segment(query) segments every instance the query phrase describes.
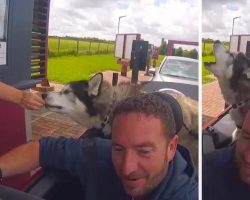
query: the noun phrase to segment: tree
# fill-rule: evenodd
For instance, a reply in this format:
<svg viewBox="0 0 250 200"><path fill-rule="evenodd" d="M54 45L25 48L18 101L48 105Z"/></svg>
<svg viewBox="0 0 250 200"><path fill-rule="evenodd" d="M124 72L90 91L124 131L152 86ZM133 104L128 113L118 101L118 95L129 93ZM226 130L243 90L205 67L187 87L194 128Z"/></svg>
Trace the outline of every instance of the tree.
<svg viewBox="0 0 250 200"><path fill-rule="evenodd" d="M175 55L177 56L181 56L182 58L183 54L183 50L180 46L177 50L176 48Z"/></svg>
<svg viewBox="0 0 250 200"><path fill-rule="evenodd" d="M194 49L190 51L190 57L196 59L198 59L198 51L195 49Z"/></svg>
<svg viewBox="0 0 250 200"><path fill-rule="evenodd" d="M164 41L160 47L159 50L159 54L162 55L166 55L167 47L166 41Z"/></svg>

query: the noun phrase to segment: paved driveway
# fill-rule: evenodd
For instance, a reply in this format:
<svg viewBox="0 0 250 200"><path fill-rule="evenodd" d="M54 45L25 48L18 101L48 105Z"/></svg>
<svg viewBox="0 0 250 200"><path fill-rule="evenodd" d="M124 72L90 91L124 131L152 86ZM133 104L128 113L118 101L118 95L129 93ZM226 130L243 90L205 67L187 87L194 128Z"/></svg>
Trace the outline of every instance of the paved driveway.
<svg viewBox="0 0 250 200"><path fill-rule="evenodd" d="M214 82L209 83L202 86L202 122L203 126L205 124L213 118L217 116L220 112L224 110L224 103L225 103L218 84L218 81L214 81Z"/></svg>

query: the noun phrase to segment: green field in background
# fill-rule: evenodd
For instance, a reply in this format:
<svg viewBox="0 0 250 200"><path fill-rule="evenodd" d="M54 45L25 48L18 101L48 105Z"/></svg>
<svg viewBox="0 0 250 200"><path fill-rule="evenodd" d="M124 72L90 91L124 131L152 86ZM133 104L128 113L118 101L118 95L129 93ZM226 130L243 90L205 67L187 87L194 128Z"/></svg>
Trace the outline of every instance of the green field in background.
<svg viewBox="0 0 250 200"><path fill-rule="evenodd" d="M71 81L87 79L93 74L94 74L98 72L102 72L108 70L120 71L121 70L121 66L117 62L113 54L106 54L104 55L95 55L73 56L65 56L50 58L48 60L48 78L50 81L54 81L60 83L66 83ZM157 61L157 65L158 67L160 63L164 56L159 56L158 63Z"/></svg>
<svg viewBox="0 0 250 200"><path fill-rule="evenodd" d="M71 54L77 54L77 42L76 40L60 39L60 46L59 43L59 39L55 38L49 38L48 42L50 55L52 53L54 54L52 55L61 54L59 55L64 54L64 55L68 53ZM78 54L95 54L109 52L113 52L114 48L114 44L109 43L97 42L81 41L79 41L78 44ZM59 50L58 48L59 46Z"/></svg>
<svg viewBox="0 0 250 200"><path fill-rule="evenodd" d="M48 79L52 81L55 81L61 83L66 83L70 81L89 79L90 75L95 73L97 72L101 72L106 70L110 70L119 71L120 69L120 65L116 63L116 60L113 54L107 54L105 55L96 55L74 56L65 56L50 58L48 60Z"/></svg>

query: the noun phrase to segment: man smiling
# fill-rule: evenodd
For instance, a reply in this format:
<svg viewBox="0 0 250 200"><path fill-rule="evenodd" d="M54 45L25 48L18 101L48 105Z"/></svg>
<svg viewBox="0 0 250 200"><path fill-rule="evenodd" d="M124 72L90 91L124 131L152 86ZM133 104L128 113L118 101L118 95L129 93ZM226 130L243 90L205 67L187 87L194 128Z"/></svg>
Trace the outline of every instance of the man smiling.
<svg viewBox="0 0 250 200"><path fill-rule="evenodd" d="M113 125L113 147L112 154L114 166L118 175L122 182L126 192L133 196L138 196L150 193L162 180L166 175L168 167L169 161L173 159L173 158L177 143L177 136L172 140L170 145L167 144L162 123L160 118L157 118L152 115L148 116L144 114L134 113L129 113L131 114L117 116Z"/></svg>
<svg viewBox="0 0 250 200"><path fill-rule="evenodd" d="M187 152L183 149L178 151L176 156L176 150L178 142L178 133L182 125L182 120L181 109L173 97L164 94L157 93L153 94L142 95L138 97L133 97L119 104L114 111L114 117L112 127L112 159L115 170L122 183L124 190L136 199L187 199L191 197L191 199L198 199L197 186L194 179L194 170ZM186 160L179 154L182 152L188 159ZM184 171L188 169L187 173Z"/></svg>
<svg viewBox="0 0 250 200"><path fill-rule="evenodd" d="M178 145L178 133L181 129L183 125L183 119L180 106L174 98L168 95L156 93L131 97L119 103L115 108L111 118L112 130L112 140L97 138L75 139L57 138L43 138L38 142L34 142L17 148L0 158L0 167L4 177L30 170L38 166L51 167L67 170L79 178L84 188L85 194L85 199L96 200L102 199L106 200L130 200L131 198L135 200L162 200L166 199L177 200L198 200L198 195L197 184L195 178L195 170L188 151L183 147ZM15 159L18 156L23 158L21 160Z"/></svg>

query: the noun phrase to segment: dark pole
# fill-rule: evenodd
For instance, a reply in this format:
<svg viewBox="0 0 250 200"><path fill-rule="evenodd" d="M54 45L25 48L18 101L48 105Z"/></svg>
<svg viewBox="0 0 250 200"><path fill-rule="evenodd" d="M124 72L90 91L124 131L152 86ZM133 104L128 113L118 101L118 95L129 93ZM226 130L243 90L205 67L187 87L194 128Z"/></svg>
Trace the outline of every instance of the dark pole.
<svg viewBox="0 0 250 200"><path fill-rule="evenodd" d="M119 33L120 20L121 17L119 17L118 26L118 35Z"/></svg>
<svg viewBox="0 0 250 200"><path fill-rule="evenodd" d="M126 17L126 15L122 16L119 16L118 25L118 35L119 33L120 21L121 18Z"/></svg>
<svg viewBox="0 0 250 200"><path fill-rule="evenodd" d="M233 36L234 27L234 23L235 19L242 17L240 16L236 17L234 17L233 20L232 33Z"/></svg>

